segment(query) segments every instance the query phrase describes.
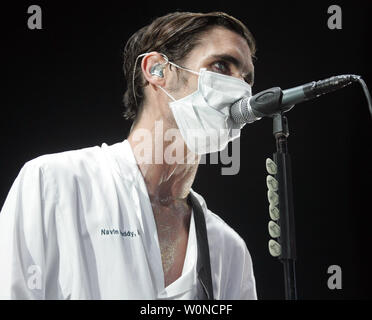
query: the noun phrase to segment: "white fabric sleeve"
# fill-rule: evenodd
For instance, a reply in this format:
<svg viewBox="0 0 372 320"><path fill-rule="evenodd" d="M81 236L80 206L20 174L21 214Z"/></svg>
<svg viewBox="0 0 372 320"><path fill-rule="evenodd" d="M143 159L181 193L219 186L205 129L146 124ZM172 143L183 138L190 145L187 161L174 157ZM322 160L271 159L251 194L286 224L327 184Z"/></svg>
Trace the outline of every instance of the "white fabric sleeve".
<svg viewBox="0 0 372 320"><path fill-rule="evenodd" d="M243 266L242 277L239 296L238 299L243 300L247 299L250 300L257 300L257 297L255 279L253 269L253 265L251 257L246 245L245 246L245 242L244 245L243 262L242 260Z"/></svg>
<svg viewBox="0 0 372 320"><path fill-rule="evenodd" d="M45 215L44 181L41 167L34 161L30 161L24 165L14 182L10 190L0 213L0 299L43 299L45 296L45 268L46 264L45 257L46 248Z"/></svg>
<svg viewBox="0 0 372 320"><path fill-rule="evenodd" d="M229 248L230 254L227 258L224 274L226 273L226 283L222 282L222 291L219 299L226 300L257 300L255 279L253 269L252 260L244 240L240 238L239 240L234 242Z"/></svg>

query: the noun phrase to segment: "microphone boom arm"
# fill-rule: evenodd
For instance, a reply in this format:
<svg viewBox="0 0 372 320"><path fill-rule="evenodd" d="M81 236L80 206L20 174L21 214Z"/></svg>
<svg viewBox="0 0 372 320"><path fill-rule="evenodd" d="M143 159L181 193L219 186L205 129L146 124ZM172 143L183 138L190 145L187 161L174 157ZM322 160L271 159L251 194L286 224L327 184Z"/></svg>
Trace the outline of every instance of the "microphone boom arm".
<svg viewBox="0 0 372 320"><path fill-rule="evenodd" d="M293 108L293 106L301 102L317 98L322 95L329 93L342 88L355 82L360 82L366 97L370 114L372 118L372 100L368 89L361 76L349 74L347 75L343 75L335 76L322 80L310 82L290 89L283 90L279 87L275 87L259 92L253 96L240 99L233 104L230 110L231 118L237 123L250 123L259 120L263 117L272 117L274 114L286 112Z"/></svg>

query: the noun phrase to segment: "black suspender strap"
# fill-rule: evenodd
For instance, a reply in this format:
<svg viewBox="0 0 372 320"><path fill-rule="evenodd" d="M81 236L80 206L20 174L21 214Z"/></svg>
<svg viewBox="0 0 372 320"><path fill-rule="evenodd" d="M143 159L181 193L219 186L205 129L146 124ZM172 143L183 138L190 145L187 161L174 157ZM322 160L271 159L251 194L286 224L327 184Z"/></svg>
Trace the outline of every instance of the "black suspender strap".
<svg viewBox="0 0 372 320"><path fill-rule="evenodd" d="M211 272L210 256L209 249L207 233L205 218L203 210L197 198L190 192L189 195L189 200L191 203L193 209L194 215L195 226L197 241L198 254L197 255L197 270L198 278L203 288L205 293L208 300L214 300L213 291Z"/></svg>

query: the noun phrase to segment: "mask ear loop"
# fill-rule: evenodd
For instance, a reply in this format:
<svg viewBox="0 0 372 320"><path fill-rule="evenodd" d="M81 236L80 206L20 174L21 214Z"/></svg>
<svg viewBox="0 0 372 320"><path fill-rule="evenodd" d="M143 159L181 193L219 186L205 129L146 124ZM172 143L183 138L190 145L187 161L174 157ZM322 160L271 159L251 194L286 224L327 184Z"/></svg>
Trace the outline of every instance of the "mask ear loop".
<svg viewBox="0 0 372 320"><path fill-rule="evenodd" d="M149 53L145 53L138 55L135 61L134 70L133 68L132 82L132 86L133 94L135 101L137 107L138 105L134 88L135 77L135 73L137 64L139 58L142 57L146 56ZM160 53L160 54L165 60L164 66L169 63L170 63L167 56L164 54Z"/></svg>
<svg viewBox="0 0 372 320"><path fill-rule="evenodd" d="M176 99L172 96L162 87L158 85L156 86L163 91L171 100L176 101Z"/></svg>
<svg viewBox="0 0 372 320"><path fill-rule="evenodd" d="M199 76L200 74L200 73L195 71L178 65L168 60L168 58L166 58L167 62L165 63L169 63L169 64L174 66L178 68L192 73ZM176 101L176 99L171 95L162 87L158 85L156 86L163 91L171 100ZM164 56L166 57L165 54Z"/></svg>
<svg viewBox="0 0 372 320"><path fill-rule="evenodd" d="M165 54L161 53L160 54L164 59L166 62L163 64L164 66L169 63L170 64L176 67L185 71L187 71L199 76L200 76L200 72L197 72L193 70L180 66L172 62L170 62L168 58ZM139 58L146 56L149 53L145 53L138 55L135 61L132 78L132 86L133 94L135 101L137 107L138 105L134 88L135 73L137 64ZM165 89L160 86L158 86L166 95L174 101L176 101Z"/></svg>
<svg viewBox="0 0 372 320"><path fill-rule="evenodd" d="M170 61L168 61L168 63L174 66L179 68L180 69L190 72L196 75L200 75L200 72L195 71L184 67L178 65Z"/></svg>

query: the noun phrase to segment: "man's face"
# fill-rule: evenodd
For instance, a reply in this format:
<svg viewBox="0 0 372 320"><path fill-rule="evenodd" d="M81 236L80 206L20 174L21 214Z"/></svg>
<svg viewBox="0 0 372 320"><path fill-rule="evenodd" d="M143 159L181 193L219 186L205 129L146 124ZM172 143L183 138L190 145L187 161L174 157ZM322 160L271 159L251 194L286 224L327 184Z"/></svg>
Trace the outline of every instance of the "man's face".
<svg viewBox="0 0 372 320"><path fill-rule="evenodd" d="M191 51L185 61L183 61L182 66L198 72L201 68L206 68L207 70L239 78L253 85L254 75L254 69L251 51L245 39L238 34L223 27L218 26L201 35L200 44ZM172 81L168 84L168 89L176 99L180 99L189 94L197 90L198 76L186 71L179 69L179 79L173 74Z"/></svg>

